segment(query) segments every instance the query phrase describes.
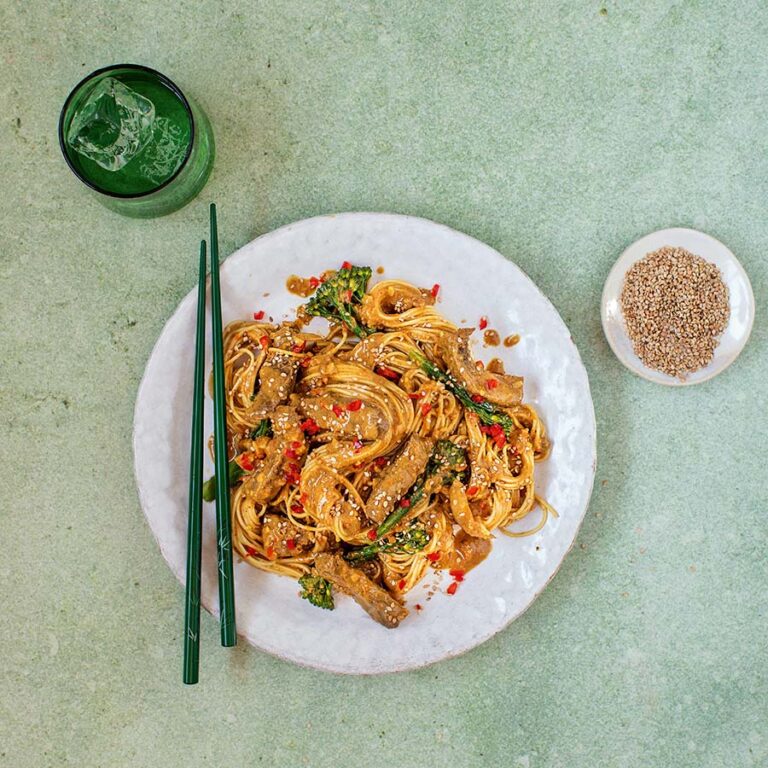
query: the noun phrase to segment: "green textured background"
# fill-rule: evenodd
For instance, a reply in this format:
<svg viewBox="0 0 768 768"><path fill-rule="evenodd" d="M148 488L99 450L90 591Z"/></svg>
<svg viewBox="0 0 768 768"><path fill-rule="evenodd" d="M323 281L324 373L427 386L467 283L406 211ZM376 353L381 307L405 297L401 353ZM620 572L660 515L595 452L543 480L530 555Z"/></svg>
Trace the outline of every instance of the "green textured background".
<svg viewBox="0 0 768 768"><path fill-rule="evenodd" d="M3 430L0 446L0 768L152 766L509 766L513 768L636 766L711 768L768 765L766 330L768 157L768 6L762 2L327 2L55 2L0 3L0 402ZM598 473L593 500L577 543L551 586L521 619L473 653L419 672L377 678L336 677L291 666L245 646L225 652L210 616L203 619L202 683L186 690L179 681L183 594L157 550L137 502L132 468L131 425L136 389L151 347L177 302L195 284L196 252L210 198L219 202L224 254L283 223L324 212L379 209L425 216L471 233L524 267L564 315L590 372L599 429ZM730 370L705 385L681 390L650 385L624 370L610 352L600 330L598 305L603 279L622 248L649 231L675 224L699 228L725 241L744 263L757 297L757 320L750 344ZM172 217L141 223L110 214L80 187L59 156L55 128L59 109L73 83L92 69L121 60L149 64L167 73L197 98L211 116L219 148L214 173L202 197Z"/></svg>

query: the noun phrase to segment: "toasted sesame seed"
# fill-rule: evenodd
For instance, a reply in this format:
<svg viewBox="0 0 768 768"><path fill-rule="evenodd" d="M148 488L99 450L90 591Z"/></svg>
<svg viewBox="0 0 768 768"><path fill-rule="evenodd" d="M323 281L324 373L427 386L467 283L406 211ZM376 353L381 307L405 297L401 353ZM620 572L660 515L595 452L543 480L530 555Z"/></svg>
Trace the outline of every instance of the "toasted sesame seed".
<svg viewBox="0 0 768 768"><path fill-rule="evenodd" d="M620 298L621 307L629 337L635 352L645 365L684 380L687 375L705 366L711 361L719 339L727 324L730 312L728 290L717 267L683 248L665 246L635 263L626 274Z"/></svg>

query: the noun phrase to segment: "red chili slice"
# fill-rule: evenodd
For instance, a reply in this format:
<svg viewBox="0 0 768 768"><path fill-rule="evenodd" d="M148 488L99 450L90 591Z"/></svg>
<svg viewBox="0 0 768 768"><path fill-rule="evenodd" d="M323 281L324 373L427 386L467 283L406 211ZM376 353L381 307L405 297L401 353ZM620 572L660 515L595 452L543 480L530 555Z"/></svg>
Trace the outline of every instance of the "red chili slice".
<svg viewBox="0 0 768 768"><path fill-rule="evenodd" d="M348 261L344 261L342 264L341 268L344 269L351 269L353 265Z"/></svg>
<svg viewBox="0 0 768 768"><path fill-rule="evenodd" d="M468 496L472 496L476 495L479 490L479 486L471 486L467 489L466 493Z"/></svg>
<svg viewBox="0 0 768 768"><path fill-rule="evenodd" d="M321 281L316 277L313 276L308 279L309 284L312 288L316 288L320 285Z"/></svg>
<svg viewBox="0 0 768 768"><path fill-rule="evenodd" d="M420 392L416 392L414 393L410 393L409 392L408 397L413 400L417 400L421 399L424 395Z"/></svg>
<svg viewBox="0 0 768 768"><path fill-rule="evenodd" d="M260 345L263 349L267 349L270 345L270 341L268 336L264 335L259 339L259 343Z"/></svg>
<svg viewBox="0 0 768 768"><path fill-rule="evenodd" d="M340 417L343 412L343 411L342 407L338 404L333 404L331 409L336 416Z"/></svg>
<svg viewBox="0 0 768 768"><path fill-rule="evenodd" d="M347 404L347 410L352 412L359 411L362 405L362 401L358 399L359 400L354 400Z"/></svg>
<svg viewBox="0 0 768 768"><path fill-rule="evenodd" d="M482 403L484 402L484 398L480 395L474 394L471 398L473 402L478 403Z"/></svg>
<svg viewBox="0 0 768 768"><path fill-rule="evenodd" d="M417 604L414 606L417 611L421 611L422 610L422 606L419 604Z"/></svg>
<svg viewBox="0 0 768 768"><path fill-rule="evenodd" d="M463 569L450 569L448 574L458 581L464 580L465 572Z"/></svg>
<svg viewBox="0 0 768 768"><path fill-rule="evenodd" d="M436 298L439 292L440 288L440 284L435 283L437 284L434 284L430 292L433 297Z"/></svg>
<svg viewBox="0 0 768 768"><path fill-rule="evenodd" d="M421 407L421 412L423 416L425 416L430 412L432 408L431 404L427 403L423 403Z"/></svg>
<svg viewBox="0 0 768 768"><path fill-rule="evenodd" d="M297 456L296 451L290 448L286 448L288 449L285 449L284 454L287 458L296 460Z"/></svg>
<svg viewBox="0 0 768 768"><path fill-rule="evenodd" d="M392 369L385 366L377 366L374 372L385 378L395 381L399 380L400 374Z"/></svg>
<svg viewBox="0 0 768 768"><path fill-rule="evenodd" d="M320 429L316 422L312 418L308 418L299 424L299 428L304 432L310 435L316 434Z"/></svg>
<svg viewBox="0 0 768 768"><path fill-rule="evenodd" d="M255 312L253 314L253 319L258 321L259 320L263 319L265 314L263 310L259 310L261 311Z"/></svg>
<svg viewBox="0 0 768 768"><path fill-rule="evenodd" d="M406 585L406 581L405 579L401 579L398 583L398 590L402 591L405 587Z"/></svg>
<svg viewBox="0 0 768 768"><path fill-rule="evenodd" d="M388 463L388 459L385 457L377 457L374 461L375 465L380 468L384 466Z"/></svg>
<svg viewBox="0 0 768 768"><path fill-rule="evenodd" d="M296 543L294 539L290 538L286 540L286 545L287 549L292 550L296 549Z"/></svg>
<svg viewBox="0 0 768 768"><path fill-rule="evenodd" d="M442 552L438 551L437 552L433 552L428 554L426 556L429 561L433 563L437 562L440 558L441 557L441 553Z"/></svg>
<svg viewBox="0 0 768 768"><path fill-rule="evenodd" d="M258 554L256 550L251 546L247 546L246 545L245 550L248 556L254 557Z"/></svg>
<svg viewBox="0 0 768 768"><path fill-rule="evenodd" d="M367 532L367 536L369 540L374 541L375 541L377 537L376 530L372 529Z"/></svg>
<svg viewBox="0 0 768 768"><path fill-rule="evenodd" d="M482 316L479 321L479 328L480 330L484 330L488 325L488 320L486 316Z"/></svg>
<svg viewBox="0 0 768 768"><path fill-rule="evenodd" d="M399 503L400 508L406 508L410 507L411 503L409 499L406 498L402 498Z"/></svg>
<svg viewBox="0 0 768 768"><path fill-rule="evenodd" d="M295 353L299 353L304 351L306 344L306 340L302 339L297 343L292 345L291 351Z"/></svg>
<svg viewBox="0 0 768 768"><path fill-rule="evenodd" d="M498 387L498 381L495 379L488 379L486 382L486 387L488 390L492 390Z"/></svg>
<svg viewBox="0 0 768 768"><path fill-rule="evenodd" d="M291 511L295 514L302 514L304 511L303 506L299 503L293 503L291 506Z"/></svg>
<svg viewBox="0 0 768 768"><path fill-rule="evenodd" d="M301 360L300 365L303 369L304 368L308 367L312 359L312 356L308 356Z"/></svg>
<svg viewBox="0 0 768 768"><path fill-rule="evenodd" d="M455 581L451 583L447 589L447 593L453 596L456 592L458 587L458 582Z"/></svg>
<svg viewBox="0 0 768 768"><path fill-rule="evenodd" d="M254 469L253 458L248 454L240 454L235 457L235 461L242 470L246 471L251 471Z"/></svg>

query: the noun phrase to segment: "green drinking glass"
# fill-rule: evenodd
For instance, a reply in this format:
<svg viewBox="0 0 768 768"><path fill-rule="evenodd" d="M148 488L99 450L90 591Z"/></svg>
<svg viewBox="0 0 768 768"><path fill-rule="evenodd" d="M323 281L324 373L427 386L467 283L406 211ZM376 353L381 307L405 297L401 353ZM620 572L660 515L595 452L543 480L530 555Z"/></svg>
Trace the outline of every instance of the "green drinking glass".
<svg viewBox="0 0 768 768"><path fill-rule="evenodd" d="M79 179L98 194L98 199L107 207L126 216L144 218L166 215L184 206L202 190L211 172L215 151L211 125L203 110L168 78L155 70L139 65L123 64L106 67L93 72L76 85L64 104L59 121L59 141L66 162Z"/></svg>

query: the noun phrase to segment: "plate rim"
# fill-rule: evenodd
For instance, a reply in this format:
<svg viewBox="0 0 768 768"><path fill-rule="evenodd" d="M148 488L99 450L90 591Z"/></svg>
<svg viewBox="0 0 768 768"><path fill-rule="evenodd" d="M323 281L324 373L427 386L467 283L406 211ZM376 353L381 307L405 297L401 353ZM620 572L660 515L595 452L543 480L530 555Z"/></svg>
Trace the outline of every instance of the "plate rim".
<svg viewBox="0 0 768 768"><path fill-rule="evenodd" d="M668 227L647 233L634 241L623 250L610 269L603 285L600 310L603 333L614 355L628 371L647 381L664 386L677 387L695 386L711 380L731 366L738 358L749 340L753 328L755 316L755 299L750 279L742 264L729 247L717 238L705 232L688 227ZM629 252L639 246L642 242L668 233L672 237L683 235L695 235L710 241L714 247L721 249L734 266L745 287L748 298L748 322L746 331L740 339L734 353L721 367L714 368L701 378L680 380L648 367L633 353L633 357L626 356L618 348L609 326L612 326L607 307L611 299L609 286L617 276L622 278L630 268L647 254L643 254L629 261ZM629 340L621 321L619 327L622 334Z"/></svg>
<svg viewBox="0 0 768 768"><path fill-rule="evenodd" d="M220 262L221 271L225 270L229 259L257 242L265 242L295 228L320 220L367 218L413 221L435 227L485 247L496 258L509 263L523 274L559 319L570 337L578 370L583 376L588 404L586 410L591 436L590 445L591 451L587 461L588 485L585 502L576 522L571 540L546 580L522 609L488 631L470 638L463 644L443 653L440 657L431 660L414 662L406 659L396 667L364 670L343 668L320 662L299 659L282 652L276 646L269 646L237 629L237 635L254 648L288 663L333 674L368 676L391 674L422 669L459 656L483 644L524 615L555 577L573 548L591 503L597 464L597 423L589 376L578 348L562 316L550 299L517 263L507 258L496 248L473 236L442 223L415 215L373 211L348 211L322 214L293 221L255 237L237 248ZM146 511L145 491L139 481L137 464L139 406L147 381L150 363L158 352L158 348L167 328L194 298L197 287L193 286L182 298L161 328L146 362L136 393L132 426L133 470L142 516L171 572L182 587L185 582L185 570L182 566L177 570L152 526ZM201 604L212 617L218 618L218 606L209 604L201 596ZM206 279L206 288L210 283L210 274Z"/></svg>

